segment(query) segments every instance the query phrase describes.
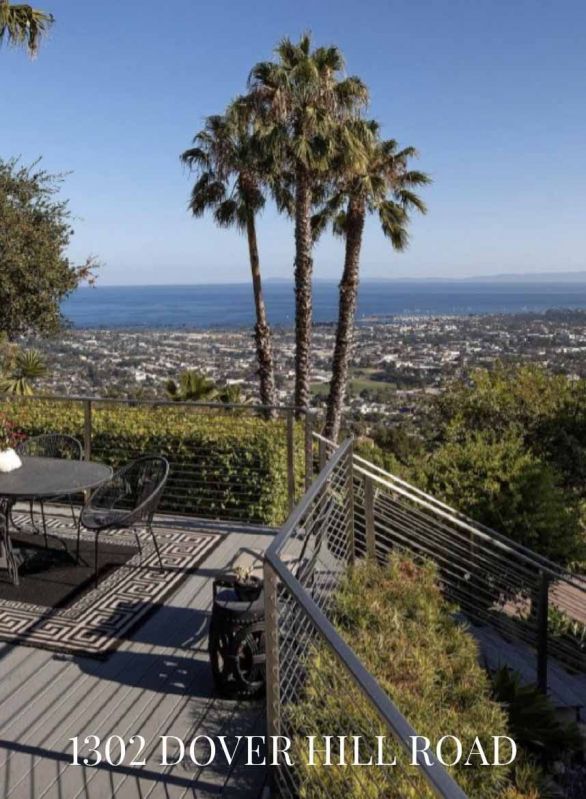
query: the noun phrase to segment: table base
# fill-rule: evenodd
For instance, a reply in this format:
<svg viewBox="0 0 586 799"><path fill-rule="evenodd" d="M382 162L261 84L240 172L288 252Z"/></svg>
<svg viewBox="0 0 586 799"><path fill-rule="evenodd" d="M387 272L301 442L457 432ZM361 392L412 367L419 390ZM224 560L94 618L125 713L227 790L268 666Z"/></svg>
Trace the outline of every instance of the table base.
<svg viewBox="0 0 586 799"><path fill-rule="evenodd" d="M7 571L13 584L19 586L19 580L18 567L10 536L10 524L11 512L14 502L6 498L0 498L0 571Z"/></svg>

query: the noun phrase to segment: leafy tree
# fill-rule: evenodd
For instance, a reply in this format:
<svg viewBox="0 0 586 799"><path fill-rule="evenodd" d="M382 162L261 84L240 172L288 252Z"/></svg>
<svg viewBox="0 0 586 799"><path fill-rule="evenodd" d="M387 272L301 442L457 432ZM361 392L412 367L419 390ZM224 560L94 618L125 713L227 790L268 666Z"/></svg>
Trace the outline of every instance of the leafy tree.
<svg viewBox="0 0 586 799"><path fill-rule="evenodd" d="M210 401L215 399L219 393L216 384L204 375L194 370L187 370L180 375L178 384L173 380L169 380L166 385L166 391L169 397L175 401Z"/></svg>
<svg viewBox="0 0 586 799"><path fill-rule="evenodd" d="M249 80L250 97L257 110L257 126L285 182L292 187L295 228L295 330L296 348L295 371L295 403L297 407L309 408L311 362L313 241L311 224L312 208L323 181L328 175L334 155L334 132L340 121L354 116L367 101L368 93L362 81L355 77L343 77L344 59L337 47L320 47L312 49L310 35L303 35L297 44L286 38L276 48L277 60L258 63L252 70ZM278 199L281 195L278 185L275 191Z"/></svg>
<svg viewBox="0 0 586 799"><path fill-rule="evenodd" d="M217 224L223 227L234 227L246 232L256 313L255 336L260 386L260 398L263 405L276 405L276 396L272 345L262 286L256 227L256 217L265 205L265 198L261 189L263 168L262 153L258 140L251 130L250 109L244 102L233 103L224 116L208 116L203 130L196 134L194 141L195 146L182 154L182 161L196 171L197 179L192 191L190 209L195 217L202 216L206 210L212 210Z"/></svg>
<svg viewBox="0 0 586 799"><path fill-rule="evenodd" d="M60 302L84 280L93 281L94 259L89 258L83 266L74 266L65 254L72 235L71 215L66 202L56 197L62 178L37 168L37 164L22 167L14 160L4 161L0 160L0 331L10 339L25 333L54 334L61 326Z"/></svg>
<svg viewBox="0 0 586 799"><path fill-rule="evenodd" d="M40 43L55 20L52 15L25 4L14 4L4 0L0 0L0 45L5 41L11 45L25 48L31 56L36 55Z"/></svg>
<svg viewBox="0 0 586 799"><path fill-rule="evenodd" d="M464 434L459 431L423 460L415 470L416 481L429 492L485 525L494 529L523 545L563 565L580 557L584 547L578 504L560 485L559 475L550 464L543 461L526 447L521 430L510 428L503 432L469 430Z"/></svg>
<svg viewBox="0 0 586 799"><path fill-rule="evenodd" d="M379 140L378 124L373 121L351 120L340 128L338 134L338 156L333 181L333 191L323 209L314 218L314 231L318 234L332 217L334 231L345 238L345 256L343 273L339 291L339 312L333 360L332 377L327 403L325 435L332 440L337 440L340 430L344 398L348 387L348 372L352 346L359 279L360 258L366 214L377 212L383 233L396 251L404 250L408 242L409 211L414 210L425 213L427 208L413 189L431 182L426 173L408 169L408 161L418 153L412 146L399 150L396 140ZM359 148L348 147L348 138L361 142Z"/></svg>
<svg viewBox="0 0 586 799"><path fill-rule="evenodd" d="M33 382L46 375L48 370L43 356L37 350L23 350L17 347L16 351L11 352L5 360L0 377L0 392L18 395L33 395Z"/></svg>
<svg viewBox="0 0 586 799"><path fill-rule="evenodd" d="M416 458L421 457L424 453L424 443L422 439L416 432L411 423L400 423L402 424L384 425L378 425L371 434L375 444L383 450L393 454L400 463L408 465Z"/></svg>
<svg viewBox="0 0 586 799"><path fill-rule="evenodd" d="M433 403L430 412L430 428L436 431L439 442L459 436L464 436L470 431L491 431L495 433L506 433L512 425L516 426L528 448L540 458L549 463L559 472L565 486L582 494L586 483L586 380L570 380L566 375L554 374L539 366L527 365L508 367L499 364L492 370L478 369L473 372L468 381L451 384Z"/></svg>

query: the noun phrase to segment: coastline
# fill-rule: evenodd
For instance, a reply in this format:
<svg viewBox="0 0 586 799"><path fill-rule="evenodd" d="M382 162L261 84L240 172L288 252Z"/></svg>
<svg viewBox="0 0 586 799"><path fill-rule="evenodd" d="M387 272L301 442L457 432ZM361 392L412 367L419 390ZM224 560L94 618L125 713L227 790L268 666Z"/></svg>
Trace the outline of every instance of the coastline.
<svg viewBox="0 0 586 799"><path fill-rule="evenodd" d="M199 286L150 286L81 288L62 303L62 313L75 329L124 329L131 330L164 329L172 330L245 329L254 324L254 308L251 286L239 283L234 284ZM494 314L545 313L553 309L586 310L586 282L544 282L538 283L497 281L490 283L475 281L368 281L362 281L358 297L357 324L413 317L437 317ZM294 293L291 284L269 281L264 289L269 322L274 329L292 327L294 323ZM338 311L338 290L336 281L317 281L314 286L314 323L318 325L335 323Z"/></svg>

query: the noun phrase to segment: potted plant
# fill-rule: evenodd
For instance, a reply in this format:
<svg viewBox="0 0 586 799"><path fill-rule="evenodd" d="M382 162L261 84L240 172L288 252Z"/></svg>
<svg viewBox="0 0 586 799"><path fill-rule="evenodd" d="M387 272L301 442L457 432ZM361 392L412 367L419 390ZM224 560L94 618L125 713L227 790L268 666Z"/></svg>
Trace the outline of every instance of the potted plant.
<svg viewBox="0 0 586 799"><path fill-rule="evenodd" d="M262 580L253 574L253 567L237 566L234 570L234 590L239 601L252 602L259 598L262 588Z"/></svg>
<svg viewBox="0 0 586 799"><path fill-rule="evenodd" d="M22 463L14 448L20 440L22 436L17 432L12 422L7 418L5 414L0 413L0 472L10 472L20 467Z"/></svg>

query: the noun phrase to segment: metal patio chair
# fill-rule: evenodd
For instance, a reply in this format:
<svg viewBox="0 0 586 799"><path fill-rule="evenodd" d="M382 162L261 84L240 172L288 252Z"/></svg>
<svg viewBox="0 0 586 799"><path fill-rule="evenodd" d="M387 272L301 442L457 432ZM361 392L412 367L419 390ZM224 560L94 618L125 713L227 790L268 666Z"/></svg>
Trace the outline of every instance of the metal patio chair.
<svg viewBox="0 0 586 799"><path fill-rule="evenodd" d="M98 488L91 496L80 514L77 538L77 556L79 562L81 527L95 533L95 584L98 585L99 557L99 535L106 530L129 529L134 533L139 552L142 556L142 550L137 530L138 526L144 526L152 538L162 572L163 566L159 546L152 527L152 521L160 501L169 473L169 465L166 459L160 456L144 456L119 469L109 481Z"/></svg>
<svg viewBox="0 0 586 799"><path fill-rule="evenodd" d="M17 446L17 453L22 456L29 457L38 457L77 460L83 460L83 446L75 437L66 434L56 433L48 433L31 437ZM77 525L73 504L72 495L60 495L47 498L38 499L33 496L29 499L29 511L32 525L35 532L39 532L35 519L34 510L34 504L37 500L41 509L42 530L46 545L48 545L48 536L45 509L45 504L65 499L69 500L69 505L74 525ZM13 522L14 526L19 529L17 525Z"/></svg>

